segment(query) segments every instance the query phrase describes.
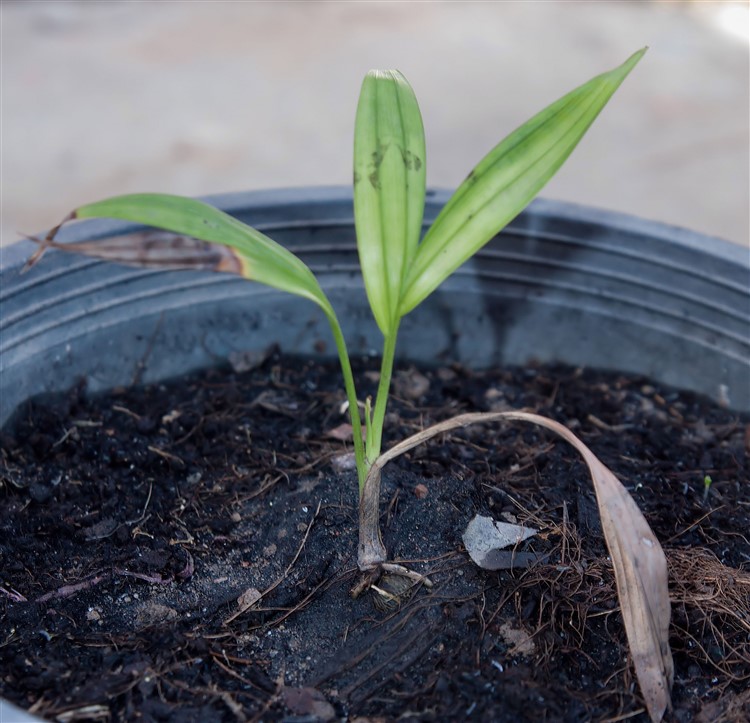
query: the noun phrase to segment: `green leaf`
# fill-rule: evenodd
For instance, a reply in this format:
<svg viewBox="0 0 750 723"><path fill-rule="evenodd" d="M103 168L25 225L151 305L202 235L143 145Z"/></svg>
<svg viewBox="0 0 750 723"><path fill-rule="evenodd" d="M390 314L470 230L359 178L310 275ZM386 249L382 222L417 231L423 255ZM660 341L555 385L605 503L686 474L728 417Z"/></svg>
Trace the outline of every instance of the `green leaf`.
<svg viewBox="0 0 750 723"><path fill-rule="evenodd" d="M400 316L398 312L402 287L419 242L425 200L425 142L421 116L415 95L403 75L397 71L375 71L369 72L363 82L356 117L354 153L354 207L359 257L369 302L380 329L387 336L396 328Z"/></svg>
<svg viewBox="0 0 750 723"><path fill-rule="evenodd" d="M402 295L400 312L402 316L417 306L449 276L493 237L527 205L563 164L607 102L646 51L644 47L616 69L598 76L564 96L528 121L498 144L474 169L445 206L419 246Z"/></svg>
<svg viewBox="0 0 750 723"><path fill-rule="evenodd" d="M312 300L328 312L332 310L329 302L309 268L295 255L267 236L212 206L197 200L167 194L134 194L115 197L79 207L70 216L79 219L100 217L117 218L166 230L182 236L137 232L107 243L95 242L69 249L90 255L142 266L166 266L176 268L208 268L212 257L190 241L196 239L234 249L233 262L229 256L215 256L216 262L211 268L236 273L244 277Z"/></svg>

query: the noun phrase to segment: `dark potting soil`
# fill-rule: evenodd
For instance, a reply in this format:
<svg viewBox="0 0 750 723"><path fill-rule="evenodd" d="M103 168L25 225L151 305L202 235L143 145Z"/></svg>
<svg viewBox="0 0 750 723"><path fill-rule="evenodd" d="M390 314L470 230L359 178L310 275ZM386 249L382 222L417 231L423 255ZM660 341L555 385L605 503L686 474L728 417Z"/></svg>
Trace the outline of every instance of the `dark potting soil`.
<svg viewBox="0 0 750 723"><path fill-rule="evenodd" d="M0 484L0 696L56 720L137 721L351 720L532 721L646 720L628 653L613 577L586 468L570 447L534 427L486 425L447 435L396 460L385 469L381 510L384 539L390 556L433 579L393 609L380 610L373 591L354 599L349 594L356 583L357 483L349 464L346 418L337 367L272 354L250 372L212 371L178 382L88 397L83 387L57 399L29 405L2 439ZM563 367L477 372L457 367L397 373L384 447L434 422L467 411L527 408L560 420L578 434L630 490L668 553L673 614L671 637L676 669L671 721L750 720L750 551L749 420L688 394L662 389L647 380ZM462 531L476 512L540 529L523 547L547 556L527 569L490 572L477 568L462 547ZM375 363L362 363L357 371L364 394L376 390Z"/></svg>

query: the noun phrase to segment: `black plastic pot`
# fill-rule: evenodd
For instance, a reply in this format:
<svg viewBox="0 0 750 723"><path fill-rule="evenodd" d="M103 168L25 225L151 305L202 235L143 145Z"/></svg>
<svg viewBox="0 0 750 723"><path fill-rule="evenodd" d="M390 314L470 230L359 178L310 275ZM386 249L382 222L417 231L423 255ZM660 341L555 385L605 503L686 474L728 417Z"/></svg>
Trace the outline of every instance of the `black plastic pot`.
<svg viewBox="0 0 750 723"><path fill-rule="evenodd" d="M550 360L644 374L670 385L699 392L739 410L750 410L750 269L747 250L716 239L635 218L539 199L406 319L399 338L399 357L427 363L460 362L477 367ZM0 424L5 424L19 404L38 394L64 390L85 377L90 390L164 379L221 362L234 350L259 349L277 341L287 352L334 355L327 323L314 305L270 289L222 274L142 271L51 251L27 276L18 272L34 247L27 241L3 249L0 271L2 315L0 326ZM316 271L339 314L352 354L376 354L380 347L380 335L369 313L358 267L350 192L336 187L224 195L208 200L267 233L299 254ZM66 228L59 240L96 239L121 231L123 223L94 220ZM433 219L448 197L446 192L429 192L425 223Z"/></svg>
<svg viewBox="0 0 750 723"><path fill-rule="evenodd" d="M746 249L680 229L582 207L540 200L536 202L404 321L399 342L399 357L429 363L457 361L476 367L550 360L644 374L670 385L703 393L738 410L750 411L750 266ZM262 349L276 341L287 352L334 356L327 322L313 304L237 278L219 274L145 271L107 264L54 251L26 276L18 273L35 246L21 242L3 250L0 266L0 424L8 423L17 407L32 397L69 388L84 377L90 391L173 377L224 361L233 350ZM358 267L350 191L322 188L226 195L208 200L267 233L299 254L316 271L339 314L352 354L377 354L381 337L370 315ZM93 221L66 228L59 240L95 239L123 231L122 223ZM448 197L445 192L429 193L425 223L431 222ZM34 720L5 703L0 700L0 714L15 720Z"/></svg>

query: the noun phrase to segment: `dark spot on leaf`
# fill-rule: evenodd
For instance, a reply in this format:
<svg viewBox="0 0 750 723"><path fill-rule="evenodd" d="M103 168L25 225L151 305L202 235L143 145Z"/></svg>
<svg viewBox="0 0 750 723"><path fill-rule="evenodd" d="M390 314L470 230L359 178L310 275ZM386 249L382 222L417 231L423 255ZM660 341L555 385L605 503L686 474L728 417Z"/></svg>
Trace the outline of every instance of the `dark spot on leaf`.
<svg viewBox="0 0 750 723"><path fill-rule="evenodd" d="M384 158L385 154L389 147L389 145L379 145L378 149L372 153L372 162L376 170L382 162Z"/></svg>
<svg viewBox="0 0 750 723"><path fill-rule="evenodd" d="M370 182L374 189L379 190L380 186L379 181L379 174L377 170L376 170L368 176Z"/></svg>
<svg viewBox="0 0 750 723"><path fill-rule="evenodd" d="M405 167L409 170L419 171L422 166L422 162L420 158L407 149L399 147Z"/></svg>
<svg viewBox="0 0 750 723"><path fill-rule="evenodd" d="M361 176L355 171L354 170L353 177L353 184L355 185L361 180Z"/></svg>

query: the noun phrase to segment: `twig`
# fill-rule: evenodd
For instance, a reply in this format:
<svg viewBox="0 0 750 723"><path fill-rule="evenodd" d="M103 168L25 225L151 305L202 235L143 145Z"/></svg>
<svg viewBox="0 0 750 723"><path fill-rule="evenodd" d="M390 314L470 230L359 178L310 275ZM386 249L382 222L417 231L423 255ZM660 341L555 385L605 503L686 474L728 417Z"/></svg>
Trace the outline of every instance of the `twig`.
<svg viewBox="0 0 750 723"><path fill-rule="evenodd" d="M242 723L246 722L247 718L241 705L237 702L229 691L224 691L220 690L215 686L206 687L189 685L179 680L168 678L164 676L159 676L161 680L168 685L189 693L204 695L220 699L234 715L236 719Z"/></svg>
<svg viewBox="0 0 750 723"><path fill-rule="evenodd" d="M135 420L139 421L143 418L136 413L135 413L123 406L119 405L113 405L111 410L123 413L129 416Z"/></svg>
<svg viewBox="0 0 750 723"><path fill-rule="evenodd" d="M106 579L110 575L106 574L96 574L89 578L79 583L63 586L55 590L36 598L35 602L45 602L51 599L58 598L66 598L72 596L78 592L94 586Z"/></svg>
<svg viewBox="0 0 750 723"><path fill-rule="evenodd" d="M722 509L726 505L722 505L718 507L708 511L697 520L682 530L676 533L671 537L667 539L664 543L666 545L683 535L698 525L709 516Z"/></svg>
<svg viewBox="0 0 750 723"><path fill-rule="evenodd" d="M185 466L185 462L178 456L165 451L154 446L149 445L147 448L150 451L160 456L169 461L175 462L181 464L179 465Z"/></svg>
<svg viewBox="0 0 750 723"><path fill-rule="evenodd" d="M8 597L15 602L28 602L27 598L12 588L9 590L2 586L0 586L0 592Z"/></svg>
<svg viewBox="0 0 750 723"><path fill-rule="evenodd" d="M131 520L126 520L125 524L129 525L138 524L145 519L147 509L150 503L153 487L153 482L150 482L149 490L145 504L141 515L139 518Z"/></svg>
<svg viewBox="0 0 750 723"><path fill-rule="evenodd" d="M634 424L628 424L610 425L592 414L587 415L587 421L600 429L611 432L621 432L633 428Z"/></svg>
<svg viewBox="0 0 750 723"><path fill-rule="evenodd" d="M309 523L300 545L292 560L281 577L276 580L272 585L260 594L260 596L253 600L252 604L240 609L229 617L222 623L225 625L229 624L245 612L251 607L255 605L263 598L271 592L288 577L289 573L300 555L307 541L309 534L321 508L322 500L319 501L315 512Z"/></svg>
<svg viewBox="0 0 750 723"><path fill-rule="evenodd" d="M280 694L284 687L285 674L285 670L282 664L282 668L275 682L275 691L264 704L262 709L251 719L251 723L260 723L273 704L277 702Z"/></svg>
<svg viewBox="0 0 750 723"><path fill-rule="evenodd" d="M381 564L381 569L385 572L398 575L412 580L415 584L422 583L428 588L432 588L433 584L430 579L399 564L386 562Z"/></svg>
<svg viewBox="0 0 750 723"><path fill-rule="evenodd" d="M153 575L149 575L142 573L133 572L120 568L114 568L114 573L119 575L136 578L153 584L159 584L163 585L171 583L172 579L164 578L159 574Z"/></svg>
<svg viewBox="0 0 750 723"><path fill-rule="evenodd" d="M65 430L63 436L52 445L52 449L56 448L63 444L73 433L76 429L75 425L74 427L69 428Z"/></svg>
<svg viewBox="0 0 750 723"><path fill-rule="evenodd" d="M221 662L218 655L215 651L211 651L211 656L214 664L221 668L224 672L240 681L247 687L251 687L260 691L266 696L270 694L251 680L241 675L228 666ZM248 691L244 689L243 694L250 695Z"/></svg>
<svg viewBox="0 0 750 723"><path fill-rule="evenodd" d="M307 604L318 592L322 588L327 584L326 579L320 583L312 590L298 603L279 617L263 626L269 628L278 626L295 613L304 608ZM253 630L258 628L249 628Z"/></svg>

